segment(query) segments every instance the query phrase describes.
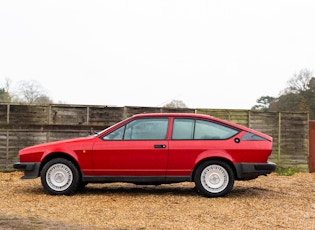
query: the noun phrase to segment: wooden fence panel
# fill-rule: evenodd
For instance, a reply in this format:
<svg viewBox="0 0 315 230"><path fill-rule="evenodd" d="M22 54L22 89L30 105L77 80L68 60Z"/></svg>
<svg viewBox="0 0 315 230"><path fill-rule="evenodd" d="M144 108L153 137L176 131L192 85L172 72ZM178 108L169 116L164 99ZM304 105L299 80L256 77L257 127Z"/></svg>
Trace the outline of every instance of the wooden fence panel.
<svg viewBox="0 0 315 230"><path fill-rule="evenodd" d="M279 125L279 117L277 112L259 112L251 111L250 114L250 118L249 126L250 128L264 133L272 137L273 139L273 149L272 153L270 157L270 161L277 162L278 162L278 140L279 129L278 131Z"/></svg>
<svg viewBox="0 0 315 230"><path fill-rule="evenodd" d="M7 131L1 131L0 129L0 170L2 170L7 169L8 165L8 138Z"/></svg>
<svg viewBox="0 0 315 230"><path fill-rule="evenodd" d="M51 131L47 133L47 139L46 143L47 142L57 141L60 140L61 135L63 138L61 139L68 139L78 137L84 137L90 135L89 130L80 130L82 131L76 130L64 130L62 131Z"/></svg>
<svg viewBox="0 0 315 230"><path fill-rule="evenodd" d="M196 110L195 109L185 108L161 108L161 111L159 112L168 113L196 113Z"/></svg>
<svg viewBox="0 0 315 230"><path fill-rule="evenodd" d="M59 125L66 125L64 124L71 125L86 125L87 123L87 107L69 106L51 106L50 117L50 124Z"/></svg>
<svg viewBox="0 0 315 230"><path fill-rule="evenodd" d="M249 117L249 111L247 110L232 110L214 109L198 109L197 108L196 113L204 114L219 118L225 120L233 122L248 127Z"/></svg>
<svg viewBox="0 0 315 230"><path fill-rule="evenodd" d="M102 126L105 128L110 126L124 119L125 119L124 112L124 108L122 107L94 107L90 106L89 109L89 119L88 124L92 126Z"/></svg>
<svg viewBox="0 0 315 230"><path fill-rule="evenodd" d="M300 113L281 113L281 129L280 133L281 137L280 147L281 149L280 158L282 166L287 166L294 165L298 167L303 166L308 162L308 151L309 147L308 143L309 137L308 138L309 131L309 127L308 114Z"/></svg>
<svg viewBox="0 0 315 230"><path fill-rule="evenodd" d="M47 116L48 114L48 106L34 105L22 105L16 104L18 105L11 104L9 108L10 108L9 113L9 123L12 125L20 125L29 124L27 125L34 124L48 124Z"/></svg>
<svg viewBox="0 0 315 230"><path fill-rule="evenodd" d="M0 125L3 124L7 124L7 111L8 105L6 104L0 104Z"/></svg>
<svg viewBox="0 0 315 230"><path fill-rule="evenodd" d="M125 118L129 117L136 114L143 113L159 113L161 112L161 108L155 107L131 107L127 106L129 107L125 107Z"/></svg>

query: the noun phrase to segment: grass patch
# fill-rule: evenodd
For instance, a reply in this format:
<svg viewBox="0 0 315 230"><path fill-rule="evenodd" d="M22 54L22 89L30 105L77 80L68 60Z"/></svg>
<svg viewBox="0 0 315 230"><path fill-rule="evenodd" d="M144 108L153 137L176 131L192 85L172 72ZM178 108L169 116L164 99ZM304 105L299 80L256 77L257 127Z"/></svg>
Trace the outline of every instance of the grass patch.
<svg viewBox="0 0 315 230"><path fill-rule="evenodd" d="M285 167L277 166L276 173L281 176L291 176L298 172L304 171L300 169L301 168L295 167Z"/></svg>

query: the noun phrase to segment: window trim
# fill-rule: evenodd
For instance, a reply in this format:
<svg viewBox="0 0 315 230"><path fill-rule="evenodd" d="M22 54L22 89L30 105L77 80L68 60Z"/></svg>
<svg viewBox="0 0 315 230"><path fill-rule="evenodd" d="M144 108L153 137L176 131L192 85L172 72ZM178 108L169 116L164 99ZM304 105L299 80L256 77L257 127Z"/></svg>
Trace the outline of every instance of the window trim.
<svg viewBox="0 0 315 230"><path fill-rule="evenodd" d="M205 119L196 118L184 117L175 117L173 118L172 127L172 131L170 136L170 140L175 141L222 141L227 140L234 137L235 136L241 132L241 129L225 124L217 121ZM195 137L196 125L197 121L203 121L226 127L227 128L237 131L235 134L229 137L222 139L195 139ZM175 121L176 119L187 120L194 120L193 131L192 139L173 139L174 127Z"/></svg>
<svg viewBox="0 0 315 230"><path fill-rule="evenodd" d="M102 136L101 137L100 139L104 141L163 141L168 140L168 136L170 127L170 117L140 117L142 118L133 119L126 123L120 126L106 134ZM165 135L164 139L125 139L126 129L127 131L127 125L133 122L141 120L150 120L148 119L153 119L158 120L156 119L162 120L166 120L167 122L166 132ZM122 139L117 140L111 139L105 139L105 137L116 131L124 126L123 136L122 134Z"/></svg>

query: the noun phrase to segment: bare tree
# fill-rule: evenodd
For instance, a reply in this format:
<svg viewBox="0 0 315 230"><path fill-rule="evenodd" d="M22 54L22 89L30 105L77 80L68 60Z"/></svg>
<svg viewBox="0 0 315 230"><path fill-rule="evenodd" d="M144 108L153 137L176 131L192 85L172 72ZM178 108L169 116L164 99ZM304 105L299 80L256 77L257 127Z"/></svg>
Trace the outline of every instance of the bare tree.
<svg viewBox="0 0 315 230"><path fill-rule="evenodd" d="M12 97L12 95L10 93L10 89L11 83L12 81L8 78L6 78L5 81L4 87L2 88L0 88L0 102L10 102Z"/></svg>
<svg viewBox="0 0 315 230"><path fill-rule="evenodd" d="M172 100L171 102L164 105L164 107L169 108L187 108L186 104L182 101L180 100Z"/></svg>
<svg viewBox="0 0 315 230"><path fill-rule="evenodd" d="M310 88L310 84L314 74L313 73L313 72L308 69L301 69L299 72L299 73L294 74L293 78L291 78L288 82L288 87L285 89L284 94L291 93L295 94L299 94L302 92L308 91Z"/></svg>
<svg viewBox="0 0 315 230"><path fill-rule="evenodd" d="M22 81L19 83L18 94L21 99L19 99L23 102L30 103L30 104L35 103L52 103L52 102L46 94L44 89L38 81L33 80L31 81Z"/></svg>
<svg viewBox="0 0 315 230"><path fill-rule="evenodd" d="M43 95L39 96L37 99L36 97L35 103L38 104L51 104L54 102L46 95Z"/></svg>

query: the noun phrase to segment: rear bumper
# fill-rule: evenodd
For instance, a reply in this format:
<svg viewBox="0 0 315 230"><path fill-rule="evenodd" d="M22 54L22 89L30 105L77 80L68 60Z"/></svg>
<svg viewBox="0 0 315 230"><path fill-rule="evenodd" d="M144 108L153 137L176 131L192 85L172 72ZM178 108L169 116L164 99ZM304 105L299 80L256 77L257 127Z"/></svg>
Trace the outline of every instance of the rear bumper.
<svg viewBox="0 0 315 230"><path fill-rule="evenodd" d="M269 162L265 163L239 163L235 164L237 179L242 180L248 180L256 178L261 175L266 175L276 170L276 164L272 162Z"/></svg>
<svg viewBox="0 0 315 230"><path fill-rule="evenodd" d="M24 176L21 177L21 179L33 179L38 177L39 175L40 163L38 162L17 162L13 164L13 168L14 168L18 170L24 171Z"/></svg>

